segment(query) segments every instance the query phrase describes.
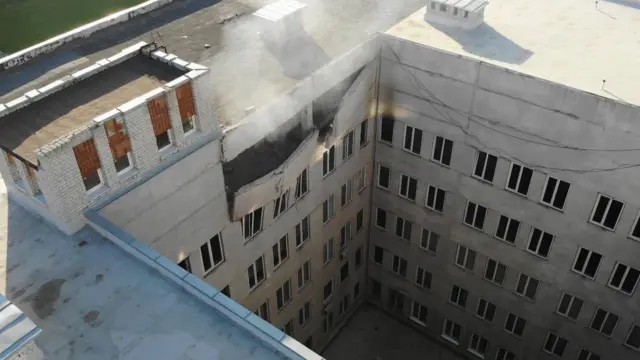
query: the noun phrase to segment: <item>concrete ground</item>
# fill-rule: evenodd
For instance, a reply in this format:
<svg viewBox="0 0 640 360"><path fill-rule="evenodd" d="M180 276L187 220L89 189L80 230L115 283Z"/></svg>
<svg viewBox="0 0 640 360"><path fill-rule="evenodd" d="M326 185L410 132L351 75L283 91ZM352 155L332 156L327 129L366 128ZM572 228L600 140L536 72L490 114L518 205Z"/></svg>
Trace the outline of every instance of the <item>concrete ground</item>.
<svg viewBox="0 0 640 360"><path fill-rule="evenodd" d="M368 304L364 304L354 315L327 347L321 355L328 360L410 360L414 359L427 360L460 360L465 359L427 337L417 332L410 327L394 319L384 312Z"/></svg>

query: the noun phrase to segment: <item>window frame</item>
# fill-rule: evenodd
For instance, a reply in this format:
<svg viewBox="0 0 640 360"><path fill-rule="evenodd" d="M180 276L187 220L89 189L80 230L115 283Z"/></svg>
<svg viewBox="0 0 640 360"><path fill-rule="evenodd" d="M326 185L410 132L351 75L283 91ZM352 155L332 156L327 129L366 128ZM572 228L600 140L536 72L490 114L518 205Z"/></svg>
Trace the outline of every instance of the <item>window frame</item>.
<svg viewBox="0 0 640 360"><path fill-rule="evenodd" d="M470 272L474 272L475 267L475 263L478 255L476 251L469 248L458 243L456 254L454 261L455 265L465 270ZM461 252L465 252L464 253L462 261L462 264L459 263ZM467 267L469 261L471 261L471 268ZM469 260L470 252L472 253L471 260Z"/></svg>
<svg viewBox="0 0 640 360"><path fill-rule="evenodd" d="M417 128L410 125L405 125L403 136L402 150L407 152L411 154L420 156L421 154L422 142L424 133L423 130ZM410 137L409 141L410 143L410 148L406 148L407 136L410 130ZM419 142L416 143L416 137L419 137ZM417 146L417 152L414 151ZM415 136L418 132L419 136Z"/></svg>
<svg viewBox="0 0 640 360"><path fill-rule="evenodd" d="M307 300L301 307L298 311L298 316L299 326L302 328L306 326L311 318L311 300Z"/></svg>
<svg viewBox="0 0 640 360"><path fill-rule="evenodd" d="M611 339L620 322L620 316L617 315L609 311L605 310L600 307L597 307L592 316L588 326L589 329L598 333L603 336ZM615 323L612 330L610 334L606 334L603 330L606 323L610 316L616 317ZM593 328L593 323L595 319L599 312L600 311L604 313L604 318L601 324L600 329Z"/></svg>
<svg viewBox="0 0 640 360"><path fill-rule="evenodd" d="M382 189L389 191L391 187L391 167L377 163L377 177L376 186ZM381 178L380 176L381 170L384 166L388 171L387 183L387 187L383 186L380 182Z"/></svg>
<svg viewBox="0 0 640 360"><path fill-rule="evenodd" d="M467 199L467 202L463 216L463 224L464 224L474 229L479 231L484 232L484 226L487 218L488 208L484 206L471 201ZM474 206L472 224L467 223L467 216L469 209L470 205ZM479 208L484 208L484 215L481 222L482 222L481 227L477 227L476 224L478 221Z"/></svg>
<svg viewBox="0 0 640 360"><path fill-rule="evenodd" d="M412 234L413 228L413 224L411 221L407 220L400 216L396 215L395 233L396 237L397 237L404 241L410 242ZM399 233L398 229L400 231L400 235Z"/></svg>
<svg viewBox="0 0 640 360"><path fill-rule="evenodd" d="M330 302L335 291L335 289L334 280L333 275L325 284L323 287L323 304L325 305L329 303ZM330 285L330 290L331 288L330 294L327 296L325 291L328 285Z"/></svg>
<svg viewBox="0 0 640 360"><path fill-rule="evenodd" d="M281 287L276 290L276 307L278 312L284 309L287 305L291 303L293 297L292 293L291 284L291 279L287 279ZM286 298L286 294L285 287L288 288L288 301ZM279 297L279 293L281 294Z"/></svg>
<svg viewBox="0 0 640 360"><path fill-rule="evenodd" d="M332 193L323 203L323 210L323 215L322 219L323 221L323 225L326 225L332 219L335 217L335 201L334 196Z"/></svg>
<svg viewBox="0 0 640 360"><path fill-rule="evenodd" d="M387 224L389 216L389 212L381 208L377 207L376 210L376 219L375 226L380 229L384 231L387 231L387 228L388 224ZM385 213L384 214L384 224L385 226L383 227L379 225L380 213L381 212Z"/></svg>
<svg viewBox="0 0 640 360"><path fill-rule="evenodd" d="M598 196L594 205L590 216L588 221L592 224L597 226L603 229L615 232L626 206L626 203L609 196L602 193L598 193ZM622 206L612 229L604 225L604 221L605 221L609 213L611 206L614 201L621 203ZM596 222L593 218L595 214L599 204L602 198L610 199L602 215L603 222L601 223Z"/></svg>
<svg viewBox="0 0 640 360"><path fill-rule="evenodd" d="M374 264L383 265L384 263L384 248L380 247L382 246L374 245L373 249L374 249L373 253L373 257L372 262L373 260ZM380 262L376 261L376 250L379 249L380 249L382 254L381 257Z"/></svg>
<svg viewBox="0 0 640 360"><path fill-rule="evenodd" d="M272 250L273 270L277 269L282 263L289 259L289 250L288 233L287 233L276 241L276 243L272 246ZM282 250L283 248L282 241L284 238L284 248L286 248L286 257L282 257L283 252ZM277 247L278 260L277 265L275 260L276 250Z"/></svg>
<svg viewBox="0 0 640 360"><path fill-rule="evenodd" d="M498 158L497 156L481 150L476 149L476 159L472 174L472 177L488 184L493 185L493 180L495 179L495 175L498 163ZM490 158L495 158L495 165L490 179L484 178L487 174L488 164ZM478 175L477 172L480 160L480 155L485 153L485 158L483 162L481 171L481 175Z"/></svg>
<svg viewBox="0 0 640 360"><path fill-rule="evenodd" d="M504 331L516 337L521 339L524 335L524 331L526 330L527 320L513 313L509 312L505 318ZM523 322L522 331L519 335L516 331L518 327L518 324L520 321ZM513 325L511 329L507 328L509 321L510 317L513 317Z"/></svg>
<svg viewBox="0 0 640 360"><path fill-rule="evenodd" d="M551 252L555 239L555 235L554 235L543 230L532 226L530 232L528 242L525 251L538 257L547 260ZM548 250L546 255L541 254L540 251L543 245L543 242L545 238L545 234L551 235L551 239L549 243ZM534 234L536 230L540 232L540 237L539 237L537 246L535 251L530 249L533 241Z"/></svg>
<svg viewBox="0 0 640 360"><path fill-rule="evenodd" d="M323 265L327 265L335 256L335 238L331 236L328 240L323 243Z"/></svg>
<svg viewBox="0 0 640 360"><path fill-rule="evenodd" d="M296 184L294 192L294 202L298 200L308 193L309 189L309 183L308 168L306 168L296 177Z"/></svg>
<svg viewBox="0 0 640 360"><path fill-rule="evenodd" d="M225 261L225 257L224 248L222 241L222 232L216 234L202 245L200 247L200 252L202 263L204 277L210 273L214 270ZM212 239L217 238L218 247L220 251L221 256L221 260L216 263L214 257ZM203 252L202 247L207 244L208 256L209 254L209 259L211 266L209 269L205 269L205 264Z"/></svg>
<svg viewBox="0 0 640 360"><path fill-rule="evenodd" d="M345 263L341 265L339 273L339 284L341 285L348 280L350 274L349 261L346 261Z"/></svg>
<svg viewBox="0 0 640 360"><path fill-rule="evenodd" d="M450 303L457 307L462 309L466 309L467 302L469 295L469 291L455 284L452 284L448 299L449 303ZM455 296L455 300L453 299Z"/></svg>
<svg viewBox="0 0 640 360"><path fill-rule="evenodd" d="M440 214L443 214L444 207L446 199L446 191L440 188L433 185L428 185L426 189L425 203L425 207L430 210ZM429 205L429 196L432 191L434 192L433 197L433 204ZM439 203L438 199L442 195L442 207L440 210L437 205Z"/></svg>
<svg viewBox="0 0 640 360"><path fill-rule="evenodd" d="M422 289L427 291L431 291L431 285L433 278L433 274L425 269L419 266L416 266L416 274L414 280L414 284ZM421 279L423 281L420 281L420 277Z"/></svg>
<svg viewBox="0 0 640 360"><path fill-rule="evenodd" d="M297 291L300 292L311 281L311 272L310 259L306 259L308 260L297 270Z"/></svg>
<svg viewBox="0 0 640 360"><path fill-rule="evenodd" d="M504 287L504 283L508 272L508 267L498 261L491 258L487 258L484 274L483 272L483 278L488 281L495 285L500 287ZM501 266L504 267L504 273L502 277L502 281L497 283L496 278L499 272L498 270ZM489 268L490 262L494 262L495 264L493 272L493 276L491 278L487 277L487 273L489 272Z"/></svg>
<svg viewBox="0 0 640 360"><path fill-rule="evenodd" d="M551 208L564 213L564 208L567 202L569 194L569 190L571 187L571 183L561 179L554 177L550 175L547 175L541 196L539 202L544 205ZM561 183L566 183L570 186L567 189L567 194L566 194L562 204L562 207L558 207L554 205L558 192ZM552 193L550 202L543 201L551 179L555 180L556 182L555 186Z"/></svg>
<svg viewBox="0 0 640 360"><path fill-rule="evenodd" d="M385 144L393 146L393 139L395 132L395 126L396 122L394 117L390 116L381 116L380 119L380 130L379 141ZM390 127L391 125L391 134L390 132L391 139L389 140L383 138L384 132L383 133L385 119L386 120L391 122Z"/></svg>
<svg viewBox="0 0 640 360"><path fill-rule="evenodd" d="M485 358L489 344L487 339L475 333L471 333L471 336L469 340L469 345L467 349L468 352L481 359L485 359ZM481 347L483 340L484 342L484 351L483 353L479 352L477 347ZM473 345L475 339L477 348L473 348Z"/></svg>
<svg viewBox="0 0 640 360"><path fill-rule="evenodd" d="M348 244L350 242L353 240L353 233L352 229L351 220L347 220L343 226L341 228L340 232L340 236L339 249L341 250L345 248Z"/></svg>
<svg viewBox="0 0 640 360"><path fill-rule="evenodd" d="M521 227L522 223L521 221L503 214L500 214L494 235L495 238L501 241L510 245L514 246L520 232ZM513 242L509 241L507 238L512 222L517 222L517 228L514 237ZM504 231L504 237L500 237L498 233L499 231L501 222L503 218L507 219Z"/></svg>
<svg viewBox="0 0 640 360"><path fill-rule="evenodd" d="M392 260L392 267L391 269L393 273L404 278L406 278L407 271L408 265L408 261L400 256L394 254Z"/></svg>
<svg viewBox="0 0 640 360"><path fill-rule="evenodd" d="M627 334L623 343L623 345L630 349L640 352L640 325L636 324L632 324ZM637 331L639 340L639 346L635 347L630 344L629 345L629 340L634 332L635 331Z"/></svg>
<svg viewBox="0 0 640 360"><path fill-rule="evenodd" d="M572 264L571 271L582 276L592 280L595 280L600 266L604 257L603 255L591 250L584 247L580 246L577 251ZM599 258L596 268L592 276L588 275L586 272L589 262L594 254L601 257ZM587 252L586 258L583 265L583 269L581 270L576 269L577 262L583 250Z"/></svg>
<svg viewBox="0 0 640 360"><path fill-rule="evenodd" d="M341 208L343 208L350 204L353 198L353 187L352 178L348 178L345 183L341 186L340 195Z"/></svg>
<svg viewBox="0 0 640 360"><path fill-rule="evenodd" d="M569 344L569 340L562 338L556 334L550 331L547 335L543 344L542 351L548 354L557 358L562 358L564 355L566 351ZM556 347L560 341L561 340L565 342L563 350L561 355L558 355L554 352L556 351ZM551 336L555 337L555 341L553 343L552 348L551 350L547 350L547 345L551 337Z"/></svg>
<svg viewBox="0 0 640 360"><path fill-rule="evenodd" d="M242 231L245 243L251 240L263 230L264 220L264 205L254 210L250 213L243 216L241 222ZM245 231L245 222L248 216L250 220L251 233L248 237ZM255 215L257 211L260 211L260 222L259 229L255 231Z"/></svg>
<svg viewBox="0 0 640 360"><path fill-rule="evenodd" d="M250 292L260 286L266 279L266 269L264 259L264 255L260 255L247 269L249 289ZM260 281L259 279L257 267L258 261L261 261L262 271L262 278ZM255 284L251 287L251 277L249 273L249 269L253 269L252 273L255 280Z"/></svg>
<svg viewBox="0 0 640 360"><path fill-rule="evenodd" d="M498 346L498 350L496 352L496 356L495 360L516 360L515 354L508 350Z"/></svg>
<svg viewBox="0 0 640 360"><path fill-rule="evenodd" d="M273 219L275 219L279 218L282 214L288 210L288 205L289 190L287 189L279 196L274 200L274 204Z"/></svg>
<svg viewBox="0 0 640 360"><path fill-rule="evenodd" d="M525 274L521 272L519 275L514 292L517 295L526 299L530 301L535 302L540 285L540 281L537 279ZM535 292L534 293L533 298L529 298L526 294L532 281L533 280L537 283L535 288ZM519 289L520 282L523 277L527 277L526 282L524 286L523 292L522 294L518 292L518 287Z"/></svg>
<svg viewBox="0 0 640 360"><path fill-rule="evenodd" d="M325 178L334 172L336 168L335 153L335 145L333 145L323 152L322 161L322 178Z"/></svg>
<svg viewBox="0 0 640 360"><path fill-rule="evenodd" d="M447 318L445 318L443 324L443 328L442 332L441 337L450 342L456 345L459 345L460 340L464 331L464 329L461 325L456 323L452 321ZM454 328L459 328L459 335L457 339L452 335L456 335L455 334ZM447 333L447 325L451 323L451 334Z"/></svg>
<svg viewBox="0 0 640 360"><path fill-rule="evenodd" d="M476 309L476 316L486 322L492 323L495 317L497 310L497 306L489 301L483 298L479 298L478 303ZM489 308L493 308L492 313L489 320L488 312L489 313L490 313ZM481 312L481 308L483 304L485 304Z"/></svg>
<svg viewBox="0 0 640 360"><path fill-rule="evenodd" d="M355 134L354 130L350 130L342 139L342 161L346 161L347 160L353 156L355 152Z"/></svg>
<svg viewBox="0 0 640 360"><path fill-rule="evenodd" d="M311 230L310 215L306 215L298 224L295 225L294 229L296 240L295 238L296 246L296 250L298 250L306 243L311 239ZM305 225L306 227L306 238L305 235Z"/></svg>
<svg viewBox="0 0 640 360"><path fill-rule="evenodd" d="M504 189L519 196L528 197L529 192L531 189L532 181L535 173L533 169L522 164L518 163L512 161L509 168L508 175L506 181ZM524 194L518 191L523 177L524 169L527 169L531 171L531 178L529 179L529 183L526 190ZM511 177L513 174L513 169L516 165L520 167L520 172L519 170L517 181L516 179L515 189L510 188L509 184L511 181Z"/></svg>
<svg viewBox="0 0 640 360"><path fill-rule="evenodd" d="M575 296L565 292L563 292L558 303L556 307L555 313L571 321L576 322L582 312L582 309L585 303L583 300ZM565 297L570 297L569 301L567 305L566 313L561 312L560 308L562 304ZM577 309L577 313L575 318L571 317L572 310L576 301L580 302L579 308Z"/></svg>
<svg viewBox="0 0 640 360"><path fill-rule="evenodd" d="M432 149L432 153L430 159L433 162L445 167L450 168L451 162L453 155L453 141L442 136L439 135L434 137ZM448 163L443 162L444 158L445 150L448 141L451 145L450 154ZM436 147L439 138L442 139L441 146L442 147L438 150L440 159L436 159Z"/></svg>
<svg viewBox="0 0 640 360"><path fill-rule="evenodd" d="M640 270L634 268L619 261L618 260L614 266L608 281L607 286L611 288L629 296L633 296L638 286L638 283L640 283L640 273L637 277L632 291L628 293L622 290L622 286L625 282L627 277L632 269L636 271L636 272L640 272ZM616 273L619 266L624 266L627 268L621 278L620 282L620 286L615 286L611 284L612 281Z"/></svg>
<svg viewBox="0 0 640 360"><path fill-rule="evenodd" d="M417 195L418 180L408 175L401 173L400 176L400 180L398 190L398 195L403 198L409 201L414 202L416 201ZM411 196L411 185L412 181L414 182L413 191L413 196ZM405 195L402 191L405 180L406 178L406 185L404 186L405 192Z"/></svg>
<svg viewBox="0 0 640 360"><path fill-rule="evenodd" d="M367 165L365 165L359 170L354 174L353 181L356 192L358 194L363 191L366 187L366 175Z"/></svg>
<svg viewBox="0 0 640 360"><path fill-rule="evenodd" d="M411 312L409 314L409 319L414 322L421 326L426 327L428 322L428 308L414 300L412 300ZM418 317L415 317L414 314L416 311L416 304L417 306ZM424 321L421 319L424 314Z"/></svg>
<svg viewBox="0 0 640 360"><path fill-rule="evenodd" d="M359 143L360 148L365 147L369 141L368 132L368 120L370 119L364 119L359 125L359 130L360 134Z"/></svg>
<svg viewBox="0 0 640 360"><path fill-rule="evenodd" d="M438 254L437 253L437 249L441 236L433 231L425 228L422 228L421 234L420 241L418 245L421 249L426 251L434 255ZM423 246L425 236L425 232L428 232L426 244L427 246ZM434 250L431 250L431 246L432 242L435 242L435 246L433 246Z"/></svg>

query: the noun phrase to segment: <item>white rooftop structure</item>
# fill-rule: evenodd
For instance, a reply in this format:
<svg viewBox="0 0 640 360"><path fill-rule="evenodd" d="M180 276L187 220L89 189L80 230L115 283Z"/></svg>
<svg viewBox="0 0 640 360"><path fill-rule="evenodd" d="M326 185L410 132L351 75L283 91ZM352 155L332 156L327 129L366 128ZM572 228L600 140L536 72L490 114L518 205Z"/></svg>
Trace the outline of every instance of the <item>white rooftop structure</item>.
<svg viewBox="0 0 640 360"><path fill-rule="evenodd" d="M640 106L640 92L637 87L640 82L640 10L638 5L601 1L596 4L592 1L576 0L493 0L486 9L485 24L473 30L461 30L425 21L426 9L422 8L388 30L387 34L449 52L466 56L609 98Z"/></svg>
<svg viewBox="0 0 640 360"><path fill-rule="evenodd" d="M454 27L459 27L465 29L472 29L483 23L485 7L490 3L486 0L433 0L428 2L425 16L425 20L438 24Z"/></svg>
<svg viewBox="0 0 640 360"><path fill-rule="evenodd" d="M471 12L478 12L484 8L489 4L489 0L435 0L431 2L438 4L442 4L453 7L463 10Z"/></svg>
<svg viewBox="0 0 640 360"><path fill-rule="evenodd" d="M267 5L254 12L254 15L267 20L275 22L282 20L286 17L291 15L302 9L304 9L307 5L297 1L293 0L280 0L273 3Z"/></svg>

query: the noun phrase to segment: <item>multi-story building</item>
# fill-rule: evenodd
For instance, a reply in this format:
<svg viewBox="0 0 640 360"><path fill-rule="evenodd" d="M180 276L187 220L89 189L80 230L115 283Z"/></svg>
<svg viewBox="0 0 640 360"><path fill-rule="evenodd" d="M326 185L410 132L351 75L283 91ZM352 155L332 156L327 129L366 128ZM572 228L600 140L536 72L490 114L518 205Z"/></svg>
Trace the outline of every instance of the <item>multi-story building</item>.
<svg viewBox="0 0 640 360"><path fill-rule="evenodd" d="M322 350L357 306L366 298L423 333L468 356L501 360L559 358L574 359L633 358L640 349L640 312L635 301L640 265L634 255L640 236L635 188L638 106L627 80L640 78L633 72L606 71L607 85L596 76L557 63L558 55L539 45L554 36L551 30L522 35L522 24L513 24L510 17L522 10L530 11L529 26L545 24L543 19L563 13L559 6L538 15L537 5L523 0L497 4L493 13L484 1L433 1L383 34L379 34L315 71L274 101L256 108L235 99L229 106L214 98L216 69L181 59L153 43L139 42L49 83L40 83L0 107L0 170L14 198L71 234L87 224L116 243L128 244L135 239L137 248L180 279L194 275L314 350ZM304 7L291 5L256 13L264 23L264 12L279 15L266 20L278 22ZM570 21L583 17L598 25L606 20L574 1L577 8ZM622 27L631 28L640 18L611 6ZM585 34L569 35L572 45L588 52L592 46ZM616 58L615 68L629 68L633 60ZM601 58L588 60L594 72L606 62ZM520 46L495 30L512 31ZM228 121L242 109L243 120ZM288 34L291 23L275 30Z"/></svg>

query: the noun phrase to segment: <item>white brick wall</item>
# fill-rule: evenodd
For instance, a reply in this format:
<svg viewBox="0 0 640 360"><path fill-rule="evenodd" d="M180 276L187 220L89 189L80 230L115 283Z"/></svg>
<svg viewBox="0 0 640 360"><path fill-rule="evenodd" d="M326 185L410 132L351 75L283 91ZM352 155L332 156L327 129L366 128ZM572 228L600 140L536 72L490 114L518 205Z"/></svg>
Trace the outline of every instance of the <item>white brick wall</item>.
<svg viewBox="0 0 640 360"><path fill-rule="evenodd" d="M7 160L7 155L5 151L1 151L0 162L0 173L4 180L7 187L14 185L14 179L18 176L16 167L10 165Z"/></svg>
<svg viewBox="0 0 640 360"><path fill-rule="evenodd" d="M175 88L167 91L166 95L173 132L173 145L179 149L182 149L186 147L185 140L184 132L182 127L181 118Z"/></svg>
<svg viewBox="0 0 640 360"><path fill-rule="evenodd" d="M212 132L221 132L218 111L214 99L212 72L208 71L192 80L192 87L195 103L197 115L197 120L200 127L200 131L204 134Z"/></svg>
<svg viewBox="0 0 640 360"><path fill-rule="evenodd" d="M150 117L146 103L143 104L124 113L124 120L131 142L132 154L136 168L140 170L148 169L156 165L159 161L158 151L155 137Z"/></svg>
<svg viewBox="0 0 640 360"><path fill-rule="evenodd" d="M117 171L114 164L112 155L104 126L101 123L98 127L93 128L91 132L97 149L103 175L103 179L107 186L111 186L117 184Z"/></svg>

